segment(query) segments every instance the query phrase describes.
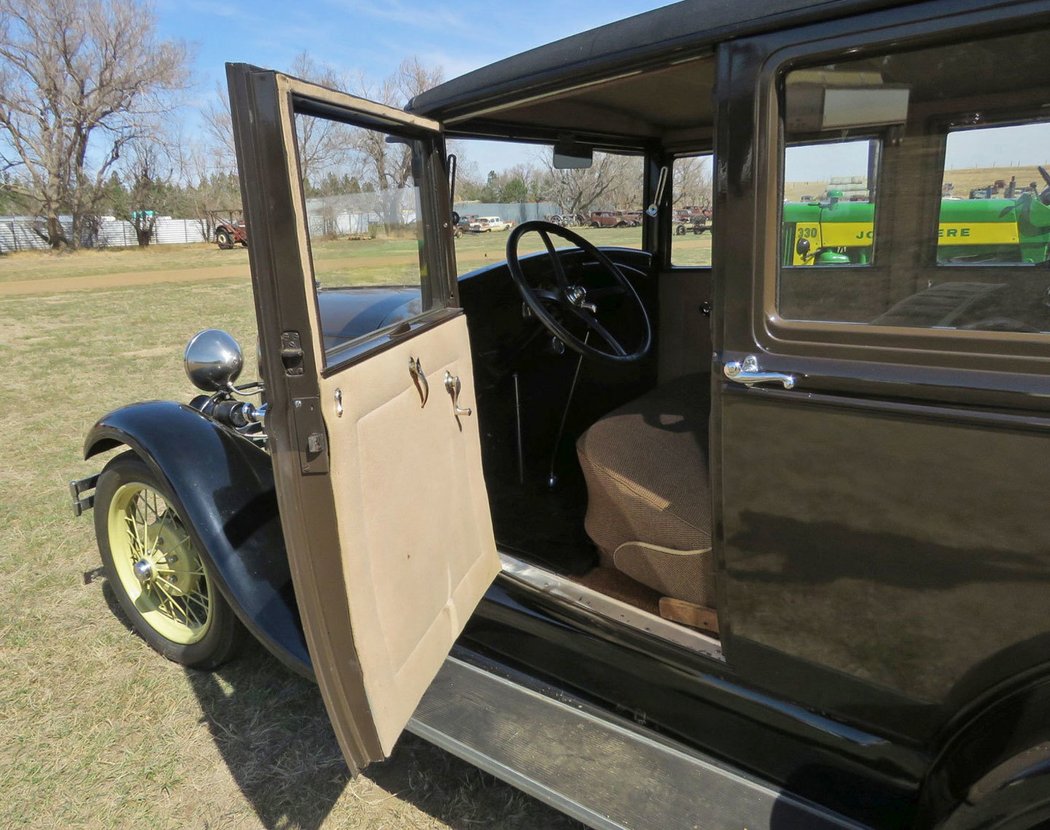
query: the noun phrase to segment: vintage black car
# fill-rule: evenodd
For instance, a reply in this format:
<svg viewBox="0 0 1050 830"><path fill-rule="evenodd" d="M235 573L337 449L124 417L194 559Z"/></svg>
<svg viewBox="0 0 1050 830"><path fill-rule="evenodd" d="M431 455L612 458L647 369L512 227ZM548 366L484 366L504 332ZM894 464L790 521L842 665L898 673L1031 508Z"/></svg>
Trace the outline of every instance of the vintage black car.
<svg viewBox="0 0 1050 830"><path fill-rule="evenodd" d="M293 670L316 679L349 764L356 768L387 756L405 727L594 827L1040 827L1050 820L1050 381L1050 274L1042 216L1050 191L942 214L943 183L970 158L1050 158L1050 2L689 0L514 56L420 94L404 112L244 64L227 67L258 317L264 403L248 402L258 385L238 386L239 348L219 331L199 334L186 350L189 374L207 393L190 403L142 402L104 416L86 439L86 457L121 449L100 474L73 484L78 510L93 505L103 564L121 602L145 638L169 658L204 668L229 658L244 627ZM506 260L456 278L446 143L477 138L547 144L576 167L601 153L627 153L642 166L646 211L638 249L600 247L554 223L522 222L509 233ZM328 118L387 146L409 173L390 200L339 219L415 234L419 252L383 285L353 287L322 271L299 171L298 123ZM713 153L714 232L710 266L678 263L672 201L676 164ZM858 201L830 198L788 211L792 192L818 193L838 168Z"/></svg>

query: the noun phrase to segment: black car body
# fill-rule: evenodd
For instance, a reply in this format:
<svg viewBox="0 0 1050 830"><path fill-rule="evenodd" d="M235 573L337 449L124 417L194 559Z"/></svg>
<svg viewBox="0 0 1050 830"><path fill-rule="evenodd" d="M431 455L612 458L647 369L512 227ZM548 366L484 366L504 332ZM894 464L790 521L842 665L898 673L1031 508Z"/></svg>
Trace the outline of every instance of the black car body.
<svg viewBox="0 0 1050 830"><path fill-rule="evenodd" d="M537 48L441 85L412 101L408 115L244 64L228 67L268 403L267 445L213 404L144 403L105 416L87 439L86 456L126 444L171 492L222 595L252 632L292 668L317 678L348 762L358 766L384 757L402 725L596 827L758 826L1035 827L1050 819L1050 528L1042 502L1050 487L1050 350L1046 268L939 257L938 216L945 143L956 131L1041 125L1050 88L1042 46L1050 32L1050 4L1043 2L686 2ZM560 142L568 132L576 144L645 156L644 250L602 249L615 268L586 289L636 297L645 318L622 338L578 338L588 371L550 346L543 315L588 321L582 287L601 260L587 248L556 249L455 277L444 140L466 136ZM581 532L590 483L575 473L572 444L610 414L701 437L669 466L685 465L709 543L703 552L714 592L703 602L683 599L688 625L585 581L598 559ZM402 289L315 289L292 123L302 115L387 133L412 146L422 283ZM876 212L864 262L814 254L782 231L783 171L794 146L832 149L835 142L864 143ZM673 210L660 173L682 155L705 151L716 157L712 268L672 265ZM631 409L671 383L689 383L695 411ZM479 559L456 570L410 561L455 556L476 545ZM453 573L461 575L434 601L423 590ZM545 489L547 459L567 480ZM432 601L426 623L401 623ZM372 667L389 664L382 684L372 685Z"/></svg>

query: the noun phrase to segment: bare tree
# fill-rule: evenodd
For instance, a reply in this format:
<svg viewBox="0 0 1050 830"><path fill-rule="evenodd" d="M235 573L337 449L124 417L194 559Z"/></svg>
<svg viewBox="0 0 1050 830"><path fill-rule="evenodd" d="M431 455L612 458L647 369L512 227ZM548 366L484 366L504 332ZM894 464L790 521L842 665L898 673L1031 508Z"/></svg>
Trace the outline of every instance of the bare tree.
<svg viewBox="0 0 1050 830"><path fill-rule="evenodd" d="M673 206L677 208L686 206L710 209L713 201L712 186L711 156L707 155L679 157L674 161L672 185Z"/></svg>
<svg viewBox="0 0 1050 830"><path fill-rule="evenodd" d="M385 133L362 128L352 130L351 144L355 153L356 169L363 186L376 194L375 206L389 232L392 226L400 224L403 210L404 191L412 176L413 147L409 142L389 142ZM364 96L398 108L424 90L441 82L444 70L439 67L427 67L414 56L402 61L397 70L377 85L369 84L364 78L358 80Z"/></svg>
<svg viewBox="0 0 1050 830"><path fill-rule="evenodd" d="M155 117L172 106L171 93L181 89L187 76L187 52L184 44L157 40L153 7L142 0L0 0L0 166L19 172L26 200L42 218L42 234L53 247L78 246L85 219L91 214L111 169L127 143L150 132ZM58 218L66 210L73 216L69 234Z"/></svg>
<svg viewBox="0 0 1050 830"><path fill-rule="evenodd" d="M297 115L295 126L303 180L316 185L325 174L346 164L350 145L348 128L337 122L312 116ZM236 172L236 159L233 141L232 124L228 95L225 89L217 86L215 98L202 108L201 113L206 126L210 173ZM294 58L288 73L298 78L333 89L343 89L347 80L331 66L316 61L304 50Z"/></svg>
<svg viewBox="0 0 1050 830"><path fill-rule="evenodd" d="M237 167L232 128L232 121L227 91L220 85L216 85L215 98L207 102L200 111L205 124L205 137L201 147L195 148L194 157L192 162L198 173L236 172Z"/></svg>
<svg viewBox="0 0 1050 830"><path fill-rule="evenodd" d="M588 168L563 170L556 169L550 156L545 154L541 159L546 168L545 190L548 199L558 204L563 214L584 213L594 207L616 207L624 209L632 209L642 191L640 176L641 166L636 158L608 153L595 153L592 165Z"/></svg>
<svg viewBox="0 0 1050 830"><path fill-rule="evenodd" d="M129 222L135 230L137 245L144 248L152 241L159 212L173 209L177 196L173 181L173 171L168 161L170 152L164 145L151 139L139 139L128 144L122 157L121 172L124 185L114 201L114 207L118 216Z"/></svg>
<svg viewBox="0 0 1050 830"><path fill-rule="evenodd" d="M304 181L316 185L324 175L345 165L348 159L350 130L345 125L328 119L299 115L295 118L301 173ZM291 69L292 75L331 89L343 89L346 85L345 78L341 76L330 66L316 62L304 51L295 56Z"/></svg>
<svg viewBox="0 0 1050 830"><path fill-rule="evenodd" d="M214 149L197 145L183 160L182 178L190 183L185 189L185 200L196 219L204 240L212 240L218 220L233 220L242 214L240 189L235 170L237 166L226 168L214 165Z"/></svg>

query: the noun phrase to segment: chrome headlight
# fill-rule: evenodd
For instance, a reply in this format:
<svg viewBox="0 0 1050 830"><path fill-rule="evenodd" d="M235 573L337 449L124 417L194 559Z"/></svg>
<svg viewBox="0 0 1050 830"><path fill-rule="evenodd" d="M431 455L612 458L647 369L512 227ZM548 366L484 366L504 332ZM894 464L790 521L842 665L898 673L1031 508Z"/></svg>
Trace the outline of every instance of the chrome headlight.
<svg viewBox="0 0 1050 830"><path fill-rule="evenodd" d="M243 368L243 353L238 343L229 333L216 329L207 329L195 334L187 344L184 355L184 364L187 375L192 383L198 388L206 392L215 392L228 389L239 376Z"/></svg>

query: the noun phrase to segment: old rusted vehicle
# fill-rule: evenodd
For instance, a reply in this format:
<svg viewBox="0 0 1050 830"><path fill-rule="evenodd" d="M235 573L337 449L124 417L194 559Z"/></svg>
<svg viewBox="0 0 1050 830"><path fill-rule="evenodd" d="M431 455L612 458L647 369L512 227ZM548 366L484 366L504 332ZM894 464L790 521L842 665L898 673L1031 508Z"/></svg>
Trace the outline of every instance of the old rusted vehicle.
<svg viewBox="0 0 1050 830"><path fill-rule="evenodd" d="M230 657L245 629L292 669L315 679L350 767L382 761L406 728L594 827L1040 828L1050 821L1050 475L1050 271L1016 230L1050 204L1050 187L1010 206L1012 220L980 229L983 256L968 256L966 211L942 217L943 181L998 156L1041 165L1050 146L1050 6L1047 2L688 0L515 56L423 92L403 111L244 64L229 65L228 76L257 312L262 381L239 385L240 349L221 331L199 333L186 349L187 372L204 393L188 403L142 402L103 416L85 440L86 457L116 451L100 474L72 484L78 511L93 505L102 560L122 606L151 645L188 666L211 667ZM638 160L646 209L637 247L604 247L552 222L523 222L508 233L507 259L457 277L446 143L513 138L544 144L578 168L604 152ZM412 178L386 222L420 244L384 285L356 286L311 257L297 136L312 118L367 131L410 163ZM673 234L682 159L712 153L714 230L701 241ZM833 178L855 182L867 206L863 221L820 224L785 210ZM711 265L682 264L680 252L712 251Z"/></svg>
<svg viewBox="0 0 1050 830"><path fill-rule="evenodd" d="M245 247L247 246L247 228L245 222L241 219L229 219L217 221L213 233L215 241L220 249L227 250L239 245Z"/></svg>
<svg viewBox="0 0 1050 830"><path fill-rule="evenodd" d="M627 217L623 211L615 210L597 210L589 212L588 221L590 227L595 228L622 227L627 227L636 224Z"/></svg>

